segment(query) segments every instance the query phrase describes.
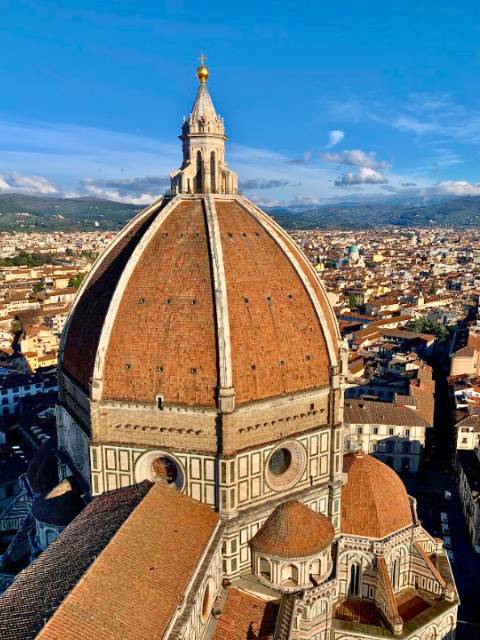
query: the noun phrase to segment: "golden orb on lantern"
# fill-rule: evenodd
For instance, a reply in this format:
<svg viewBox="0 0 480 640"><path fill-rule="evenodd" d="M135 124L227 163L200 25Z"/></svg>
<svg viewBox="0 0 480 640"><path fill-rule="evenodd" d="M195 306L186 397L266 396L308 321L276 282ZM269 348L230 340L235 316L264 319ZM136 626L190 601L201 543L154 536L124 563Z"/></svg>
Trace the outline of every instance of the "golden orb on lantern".
<svg viewBox="0 0 480 640"><path fill-rule="evenodd" d="M203 54L201 54L200 59L200 65L197 69L196 74L201 84L205 84L208 78L209 74L207 67L206 68L205 63L207 59Z"/></svg>

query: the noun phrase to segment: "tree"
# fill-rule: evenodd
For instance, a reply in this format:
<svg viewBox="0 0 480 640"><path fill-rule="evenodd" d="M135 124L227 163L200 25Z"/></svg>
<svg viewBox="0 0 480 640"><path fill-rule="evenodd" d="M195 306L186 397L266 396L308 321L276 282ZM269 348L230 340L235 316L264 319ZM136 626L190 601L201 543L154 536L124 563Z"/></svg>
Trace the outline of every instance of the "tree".
<svg viewBox="0 0 480 640"><path fill-rule="evenodd" d="M410 321L405 325L405 329L412 331L434 335L437 339L442 340L448 337L449 333L449 328L444 325L433 322L427 318L421 318L414 320Z"/></svg>
<svg viewBox="0 0 480 640"><path fill-rule="evenodd" d="M79 288L86 274L85 273L81 273L69 279L69 286L74 288L77 289Z"/></svg>
<svg viewBox="0 0 480 640"><path fill-rule="evenodd" d="M354 294L350 294L349 297L349 305L350 309L356 308L358 306L357 302L357 298Z"/></svg>

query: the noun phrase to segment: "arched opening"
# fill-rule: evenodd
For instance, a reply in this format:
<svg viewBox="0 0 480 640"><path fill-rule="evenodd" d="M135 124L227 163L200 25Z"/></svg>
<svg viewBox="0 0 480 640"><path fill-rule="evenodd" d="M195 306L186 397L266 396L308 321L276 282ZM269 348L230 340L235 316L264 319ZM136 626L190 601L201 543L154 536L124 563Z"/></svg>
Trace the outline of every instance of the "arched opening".
<svg viewBox="0 0 480 640"><path fill-rule="evenodd" d="M311 563L310 568L310 575L316 576L320 576L321 572L321 562L320 560L316 560Z"/></svg>
<svg viewBox="0 0 480 640"><path fill-rule="evenodd" d="M397 558L393 561L391 569L391 577L392 585L394 590L398 590L400 585L400 558Z"/></svg>
<svg viewBox="0 0 480 640"><path fill-rule="evenodd" d="M213 151L211 152L210 161L210 167L211 187L211 191L212 193L216 193L216 161L215 152Z"/></svg>
<svg viewBox="0 0 480 640"><path fill-rule="evenodd" d="M355 563L350 566L349 579L348 591L348 595L352 597L358 597L360 589L360 567L358 563Z"/></svg>
<svg viewBox="0 0 480 640"><path fill-rule="evenodd" d="M282 565L281 576L281 581L282 585L287 586L294 586L298 585L298 569L294 564Z"/></svg>
<svg viewBox="0 0 480 640"><path fill-rule="evenodd" d="M264 558L260 558L259 563L259 572L262 577L269 581L271 581L271 567L270 562L268 559Z"/></svg>
<svg viewBox="0 0 480 640"><path fill-rule="evenodd" d="M197 170L195 178L195 193L203 193L203 163L201 151L197 151Z"/></svg>
<svg viewBox="0 0 480 640"><path fill-rule="evenodd" d="M316 602L314 607L313 610L313 617L317 617L317 616L326 614L328 610L328 604L326 600L325 599L321 599Z"/></svg>
<svg viewBox="0 0 480 640"><path fill-rule="evenodd" d="M203 622L207 621L210 615L215 595L214 592L214 583L211 577L208 580L203 594L201 612L201 617Z"/></svg>

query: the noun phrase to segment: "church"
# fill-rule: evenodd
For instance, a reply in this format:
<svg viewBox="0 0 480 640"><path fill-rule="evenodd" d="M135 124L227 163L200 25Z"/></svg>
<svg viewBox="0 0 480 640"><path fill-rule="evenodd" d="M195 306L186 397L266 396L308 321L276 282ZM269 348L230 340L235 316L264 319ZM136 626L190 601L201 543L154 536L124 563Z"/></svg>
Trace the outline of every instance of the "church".
<svg viewBox="0 0 480 640"><path fill-rule="evenodd" d="M171 175L171 194L154 202L128 223L97 261L81 287L64 330L59 360L58 449L55 458L61 482L36 511L45 522L54 511L62 525L44 532L44 551L21 573L0 599L0 635L3 640L259 640L454 639L459 599L444 546L421 526L414 501L393 469L361 451L343 455L343 397L348 353L322 284L300 249L278 224L238 191L237 177L225 160L225 124L215 109L207 88L208 71L203 62L197 70L199 88L190 114L181 125L182 166ZM66 512L73 487L81 488L87 506ZM41 458L29 473L40 475L47 466Z"/></svg>

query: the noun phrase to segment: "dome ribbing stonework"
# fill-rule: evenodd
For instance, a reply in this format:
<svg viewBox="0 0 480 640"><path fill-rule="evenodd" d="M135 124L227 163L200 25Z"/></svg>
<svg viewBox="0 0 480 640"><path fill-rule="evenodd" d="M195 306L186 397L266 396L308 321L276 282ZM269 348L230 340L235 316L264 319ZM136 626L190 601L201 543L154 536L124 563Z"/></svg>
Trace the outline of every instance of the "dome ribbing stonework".
<svg viewBox="0 0 480 640"><path fill-rule="evenodd" d="M413 524L412 512L408 495L402 481L395 471L371 455L358 452L344 455L344 470L348 475L348 479L342 490L341 513L341 530L343 534L372 538L381 539L393 534Z"/></svg>
<svg viewBox="0 0 480 640"><path fill-rule="evenodd" d="M189 197L180 195L168 202L161 201L137 217L95 267L80 296L68 325L61 364L63 372L87 392L92 389L91 383L101 378L101 399L153 404L160 395L166 404L208 407L217 406L219 388L234 389L236 405L318 388L329 384L329 368L335 361L335 325L328 302L308 262L267 216L241 197Z"/></svg>
<svg viewBox="0 0 480 640"><path fill-rule="evenodd" d="M110 456L109 469L118 468L123 477L104 476L102 482L115 486L146 471L144 460L118 461L105 444L145 447L161 458L168 451L219 452L229 455L248 448L272 444L325 425L341 424L341 380L346 360L335 317L325 291L308 260L288 234L266 214L238 192L236 173L230 170L224 157L226 137L223 118L217 115L205 82L201 83L190 114L183 122L181 135L183 156L181 167L171 174L171 193L153 203L128 223L97 261L80 288L63 333L59 356L61 408L59 414L69 455L81 461L87 479L87 446L103 444L97 455ZM299 445L290 469L278 480L267 479L270 490L285 491L292 486L292 478L302 479L306 460L303 445ZM315 463L316 473L326 473L326 457ZM179 469L186 461L177 459L175 463Z"/></svg>
<svg viewBox="0 0 480 640"><path fill-rule="evenodd" d="M252 549L258 553L283 558L297 558L313 556L329 547L334 538L335 532L330 520L323 515L314 511L296 500L291 500L281 504L275 509L252 539L250 543Z"/></svg>

